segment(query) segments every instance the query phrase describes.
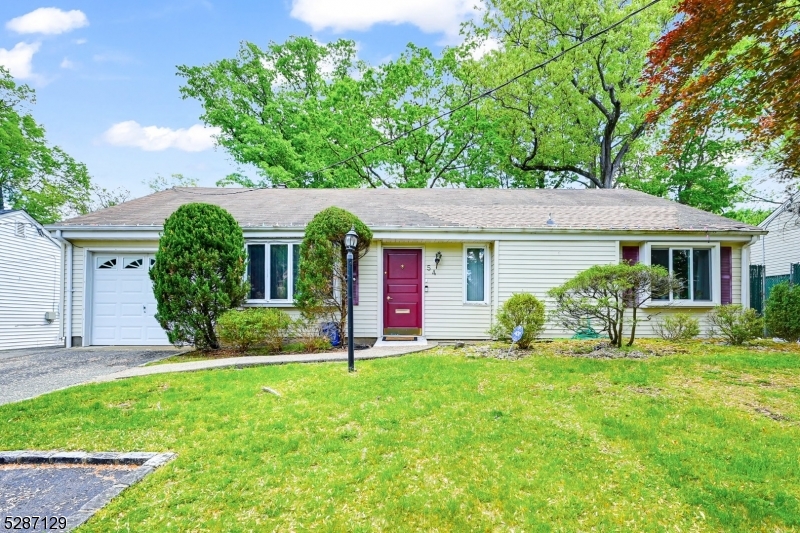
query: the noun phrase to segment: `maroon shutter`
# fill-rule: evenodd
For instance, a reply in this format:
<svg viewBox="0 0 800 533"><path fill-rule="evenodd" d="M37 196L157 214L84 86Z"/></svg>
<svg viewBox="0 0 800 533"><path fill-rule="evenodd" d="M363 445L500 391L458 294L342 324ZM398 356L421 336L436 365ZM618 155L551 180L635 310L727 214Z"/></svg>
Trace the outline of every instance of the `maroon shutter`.
<svg viewBox="0 0 800 533"><path fill-rule="evenodd" d="M358 284L359 276L359 262L357 258L353 262L353 305L359 305L359 282Z"/></svg>
<svg viewBox="0 0 800 533"><path fill-rule="evenodd" d="M721 303L724 305L732 303L732 247L721 247L720 252L721 266L720 264L721 280L720 284L721 288Z"/></svg>
<svg viewBox="0 0 800 533"><path fill-rule="evenodd" d="M622 258L623 262L632 265L639 263L639 246L622 246Z"/></svg>

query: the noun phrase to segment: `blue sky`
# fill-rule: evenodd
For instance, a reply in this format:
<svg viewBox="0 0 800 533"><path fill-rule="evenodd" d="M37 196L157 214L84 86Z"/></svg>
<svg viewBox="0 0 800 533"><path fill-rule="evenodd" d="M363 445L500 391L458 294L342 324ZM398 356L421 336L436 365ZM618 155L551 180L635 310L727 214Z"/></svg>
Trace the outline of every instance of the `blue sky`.
<svg viewBox="0 0 800 533"><path fill-rule="evenodd" d="M243 39L263 46L272 41L281 42L293 35L309 35L326 42L342 37L357 41L360 57L374 64L398 55L409 41L438 50L444 44L458 41L458 24L472 15L472 0L411 0L377 3L370 0L280 0L225 2L198 0L138 0L134 2L80 1L36 3L16 0L0 2L0 64L7 66L18 81L36 88L37 98L32 114L47 130L49 140L89 167L96 183L107 188L125 187L136 197L149 192L143 180L178 172L198 179L201 185L210 185L236 169L224 152L213 148L199 120L201 109L198 102L180 99L176 64L199 65L235 55Z"/></svg>

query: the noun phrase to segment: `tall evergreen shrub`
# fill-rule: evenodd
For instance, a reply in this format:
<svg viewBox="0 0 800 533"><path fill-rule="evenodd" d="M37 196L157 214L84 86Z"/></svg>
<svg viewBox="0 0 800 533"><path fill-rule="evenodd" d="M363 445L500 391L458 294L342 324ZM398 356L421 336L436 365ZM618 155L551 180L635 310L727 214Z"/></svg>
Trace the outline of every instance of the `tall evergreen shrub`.
<svg viewBox="0 0 800 533"><path fill-rule="evenodd" d="M797 342L800 338L800 285L790 285L787 281L773 287L766 305L765 314L766 326L770 334L788 341Z"/></svg>
<svg viewBox="0 0 800 533"><path fill-rule="evenodd" d="M225 210L217 206L201 203L181 205L165 222L154 266L150 271L155 297L158 303L156 318L173 344L193 344L199 349L216 349L220 347L215 328L218 318L226 311L244 303L250 284L244 279L246 260L243 232L235 219Z"/></svg>

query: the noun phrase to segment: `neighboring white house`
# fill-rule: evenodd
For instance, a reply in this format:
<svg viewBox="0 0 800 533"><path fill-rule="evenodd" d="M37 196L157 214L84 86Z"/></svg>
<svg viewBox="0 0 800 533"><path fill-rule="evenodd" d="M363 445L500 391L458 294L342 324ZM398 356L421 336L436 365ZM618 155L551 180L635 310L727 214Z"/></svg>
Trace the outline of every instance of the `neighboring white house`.
<svg viewBox="0 0 800 533"><path fill-rule="evenodd" d="M800 214L791 207L797 207L800 197L800 192L788 200L765 219L759 226L770 233L759 238L758 242L754 245L751 257L751 264L765 266L766 277L790 275L791 265L800 263Z"/></svg>
<svg viewBox="0 0 800 533"><path fill-rule="evenodd" d="M160 344L168 342L153 316L156 310L148 271L153 262L164 220L181 205L192 202L214 203L228 210L242 226L247 245L252 291L247 305L281 307L294 314L293 297L298 248L306 224L321 210L334 205L356 214L374 233L373 245L358 266L357 285L358 302L354 310L356 337L376 339L389 334L411 334L437 340L483 340L500 305L515 292L530 292L547 302L546 292L594 264L611 264L625 260L661 264L687 280L687 290L648 307L652 321L637 326L643 336L653 336L652 323L677 310L704 317L717 304L747 302L750 245L764 230L632 190L364 189L231 189L175 188L52 225L49 229L68 243L65 289L65 327L68 343L76 345L115 344ZM554 337L573 335L549 322L544 335Z"/></svg>
<svg viewBox="0 0 800 533"><path fill-rule="evenodd" d="M24 211L16 210L0 211L0 256L2 260L0 267L0 350L23 348L64 345L59 311L63 293L61 285L62 277L60 270L62 251L61 245L53 239L47 231Z"/></svg>

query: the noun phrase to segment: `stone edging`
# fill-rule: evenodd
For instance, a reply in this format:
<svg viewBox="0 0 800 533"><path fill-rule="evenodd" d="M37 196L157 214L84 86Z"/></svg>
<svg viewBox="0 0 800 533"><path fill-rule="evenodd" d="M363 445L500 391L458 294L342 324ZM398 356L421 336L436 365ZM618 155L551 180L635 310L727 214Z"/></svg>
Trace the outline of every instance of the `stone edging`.
<svg viewBox="0 0 800 533"><path fill-rule="evenodd" d="M71 531L85 522L94 514L127 488L135 484L159 467L164 465L176 457L176 453L132 452L85 452L39 451L22 450L18 451L0 451L0 465L17 464L42 465L47 464L86 465L139 465L139 467L123 477L111 487L103 491L81 507L78 511L67 517L67 531Z"/></svg>

